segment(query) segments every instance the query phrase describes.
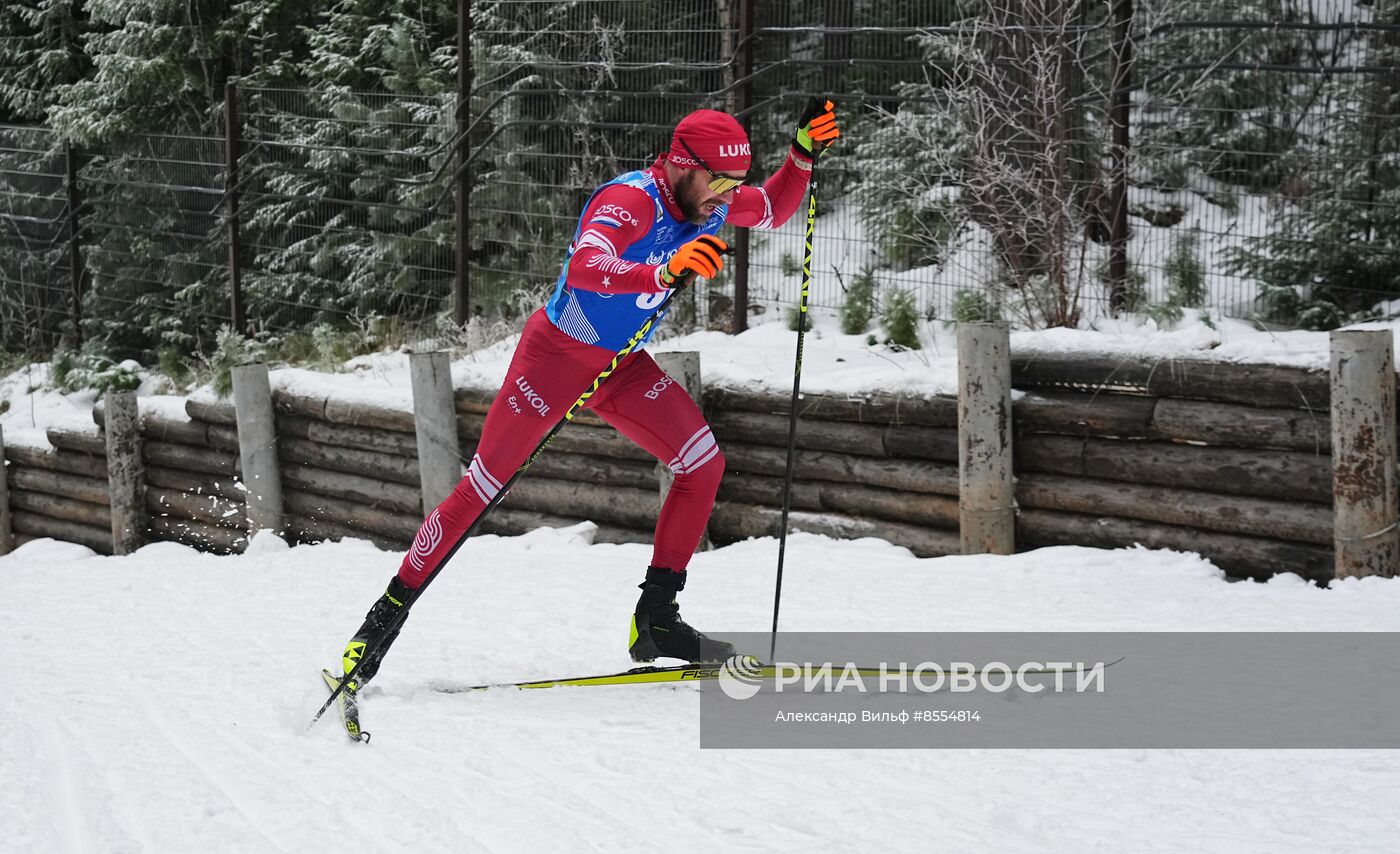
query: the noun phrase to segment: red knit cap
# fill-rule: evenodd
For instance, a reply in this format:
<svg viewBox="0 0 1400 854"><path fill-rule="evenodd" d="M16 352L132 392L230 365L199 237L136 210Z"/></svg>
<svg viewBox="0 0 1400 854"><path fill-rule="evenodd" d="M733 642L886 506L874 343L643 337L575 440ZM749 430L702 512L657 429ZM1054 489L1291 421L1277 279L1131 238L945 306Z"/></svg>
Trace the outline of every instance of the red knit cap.
<svg viewBox="0 0 1400 854"><path fill-rule="evenodd" d="M750 144L745 130L731 115L714 110L703 109L690 113L678 123L673 134L668 160L681 168L692 169L703 168L685 148L686 145L714 172L747 173L751 162Z"/></svg>

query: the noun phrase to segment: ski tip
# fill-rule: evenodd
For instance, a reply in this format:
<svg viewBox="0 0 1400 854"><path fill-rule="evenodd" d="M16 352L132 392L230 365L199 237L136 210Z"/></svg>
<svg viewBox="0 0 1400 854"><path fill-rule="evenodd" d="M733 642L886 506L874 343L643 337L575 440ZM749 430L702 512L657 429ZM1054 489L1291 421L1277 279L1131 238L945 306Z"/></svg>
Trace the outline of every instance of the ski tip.
<svg viewBox="0 0 1400 854"><path fill-rule="evenodd" d="M369 743L371 739L371 733L360 729L357 713L352 710L347 710L345 693L343 691L340 695L341 702L340 709L343 725L349 738L356 743ZM343 678L337 676L327 669L322 669L322 678L332 693L338 692ZM319 712L317 719L312 721L312 726L320 718Z"/></svg>

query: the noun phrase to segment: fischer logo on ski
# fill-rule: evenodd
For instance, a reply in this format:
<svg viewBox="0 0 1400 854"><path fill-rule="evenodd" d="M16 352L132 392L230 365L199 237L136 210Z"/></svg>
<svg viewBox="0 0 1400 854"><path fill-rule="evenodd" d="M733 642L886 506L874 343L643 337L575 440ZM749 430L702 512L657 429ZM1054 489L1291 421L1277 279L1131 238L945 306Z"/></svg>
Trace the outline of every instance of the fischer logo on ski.
<svg viewBox="0 0 1400 854"><path fill-rule="evenodd" d="M348 687L336 695L336 706L341 718L342 724L349 738L354 741L366 743L370 742L370 733L361 729L358 712L357 698L353 687ZM322 676L327 686L332 693L336 692L342 681L327 670L323 669Z"/></svg>

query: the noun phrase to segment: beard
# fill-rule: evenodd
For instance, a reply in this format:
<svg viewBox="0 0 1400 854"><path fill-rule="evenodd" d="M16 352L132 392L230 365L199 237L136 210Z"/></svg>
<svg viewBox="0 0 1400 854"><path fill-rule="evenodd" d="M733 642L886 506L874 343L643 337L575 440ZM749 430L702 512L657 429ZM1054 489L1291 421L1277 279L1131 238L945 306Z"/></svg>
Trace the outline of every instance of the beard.
<svg viewBox="0 0 1400 854"><path fill-rule="evenodd" d="M710 214L702 211L700 197L701 187L706 186L708 182L699 180L707 174L700 170L687 170L681 180L677 182L676 191L676 203L687 222L697 225L703 225L708 221Z"/></svg>

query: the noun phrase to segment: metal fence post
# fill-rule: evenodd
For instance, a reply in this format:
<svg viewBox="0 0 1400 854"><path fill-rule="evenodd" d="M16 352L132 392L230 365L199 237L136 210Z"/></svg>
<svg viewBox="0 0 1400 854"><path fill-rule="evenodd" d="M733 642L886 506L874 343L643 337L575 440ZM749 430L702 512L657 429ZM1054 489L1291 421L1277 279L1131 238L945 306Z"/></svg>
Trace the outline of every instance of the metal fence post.
<svg viewBox="0 0 1400 854"><path fill-rule="evenodd" d="M0 426L0 555L8 554L13 548L13 534L11 522L8 489L7 463L5 457L5 447L3 431L3 426Z"/></svg>
<svg viewBox="0 0 1400 854"><path fill-rule="evenodd" d="M1130 105L1133 58L1131 31L1133 12L1132 0L1114 0L1112 7L1113 22L1112 49L1113 62L1111 100L1109 117L1112 134L1110 176L1110 235L1109 260L1110 308L1115 314L1127 308L1128 250L1128 159L1130 144Z"/></svg>
<svg viewBox="0 0 1400 854"><path fill-rule="evenodd" d="M457 22L458 69L457 82L457 107L455 113L456 152L455 211L456 274L454 283L453 322L462 327L470 320L470 204L471 186L470 171L467 164L470 153L469 129L473 78L471 38L471 22L472 0L459 0Z"/></svg>
<svg viewBox="0 0 1400 854"><path fill-rule="evenodd" d="M1397 495L1396 375L1391 331L1351 330L1330 333L1330 374L1334 518L1335 577L1371 576L1394 576L1400 566L1400 499Z"/></svg>
<svg viewBox="0 0 1400 854"><path fill-rule="evenodd" d="M444 351L410 355L410 367L422 501L425 514L443 502L452 492L462 477L461 455L459 451L449 356Z"/></svg>
<svg viewBox="0 0 1400 854"><path fill-rule="evenodd" d="M232 371L233 389L243 483L246 489L246 508L249 537L261 530L270 530L280 534L284 529L284 514L275 422L267 364L235 366Z"/></svg>
<svg viewBox="0 0 1400 854"><path fill-rule="evenodd" d="M733 113L738 116L746 131L751 131L751 121L747 114L752 102L752 85L750 79L753 67L754 0L738 0L738 47L735 58L739 83L733 101ZM734 283L734 292L730 330L730 334L739 334L747 329L747 319L750 263L751 255L751 234L748 228L740 228L735 235L735 255L732 266Z"/></svg>
<svg viewBox="0 0 1400 854"><path fill-rule="evenodd" d="M225 138L226 163L224 189L225 195L230 293L231 326L239 335L247 334L247 330L241 283L241 245L239 211L240 190L239 185L239 134L238 92L236 83L231 80L226 83L224 98Z"/></svg>
<svg viewBox="0 0 1400 854"><path fill-rule="evenodd" d="M71 145L65 145L65 185L67 205L68 251L69 255L72 299L72 319L76 344L81 344L83 338L82 325L82 308L85 286L85 269L80 246L81 223L80 219L81 195L78 183L79 171L79 152Z"/></svg>
<svg viewBox="0 0 1400 854"><path fill-rule="evenodd" d="M960 542L962 554L1012 554L1015 549L1014 527L1015 513L1011 426L1011 379L1008 324L1004 322L985 323L959 323L957 333L959 392L958 421Z"/></svg>
<svg viewBox="0 0 1400 854"><path fill-rule="evenodd" d="M105 396L104 418L113 555L129 555L143 544L145 537L145 481L138 402L135 391L108 391Z"/></svg>

